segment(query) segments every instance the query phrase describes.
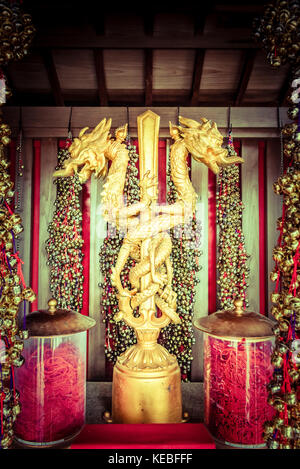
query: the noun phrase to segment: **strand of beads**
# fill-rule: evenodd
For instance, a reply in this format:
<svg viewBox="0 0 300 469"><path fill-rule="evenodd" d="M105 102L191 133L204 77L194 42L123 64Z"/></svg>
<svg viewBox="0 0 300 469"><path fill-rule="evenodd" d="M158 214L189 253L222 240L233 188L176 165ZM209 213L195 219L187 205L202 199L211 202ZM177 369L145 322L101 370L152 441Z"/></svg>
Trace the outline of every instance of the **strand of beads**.
<svg viewBox="0 0 300 469"><path fill-rule="evenodd" d="M173 267L173 274L172 289L177 293L177 311L182 322L178 325L171 323L166 327L162 329L159 341L170 353L176 356L181 372L182 381L190 381L191 366L193 358L192 347L195 342L192 321L193 321L195 297L195 288L199 281L196 274L201 268L199 265L199 258L203 252L200 251L201 229L200 224L195 215L192 220L187 224L178 226L169 231L172 242L172 248L171 259ZM168 187L167 200L169 204L175 203L177 196L176 188L171 178L171 168L169 163L167 173L167 179Z"/></svg>
<svg viewBox="0 0 300 469"><path fill-rule="evenodd" d="M279 0L268 5L262 18L256 21L259 29L256 33L258 40L262 41L267 52L267 60L276 68L289 61L291 66L289 94L287 100L290 105L287 115L293 122L286 124L281 131L283 143L281 156L286 158L287 164L284 172L273 185L274 192L283 197L282 210L282 215L277 221L277 227L279 234L277 244L273 250L274 268L270 275L271 280L275 282L275 289L271 296L272 305L271 312L276 321L274 328L274 333L276 337L275 346L271 359L274 366L274 373L268 387L269 394L268 401L276 410L274 420L265 422L264 431L264 437L268 447L272 449L299 449L300 445L299 432L300 427L299 398L299 346L300 314L299 289L300 204L299 200L300 178L300 117L299 113L300 93L300 43L299 39L300 5L298 0L287 1Z"/></svg>
<svg viewBox="0 0 300 469"><path fill-rule="evenodd" d="M71 309L77 312L81 311L83 299L83 269L82 260L83 256L82 251L83 240L81 235L82 229L82 216L80 202L80 195L82 187L77 175L64 178L57 178L55 182L57 189L54 215L48 227L49 237L46 242L47 264L50 268L50 289L53 298L57 300L59 308L66 309ZM59 148L58 155L58 163L55 169L57 170L62 168L64 163L70 156L68 149L71 142L67 139L66 147Z"/></svg>
<svg viewBox="0 0 300 469"><path fill-rule="evenodd" d="M248 285L247 280L249 276L249 269L246 264L248 257L245 248L245 241L242 229L242 212L244 207L240 197L239 170L238 165L231 165L221 169L218 178L218 186L216 199L217 211L217 222L219 226L219 233L218 256L217 268L219 273L218 286L218 298L222 309L230 309L234 307L234 300L240 297L244 302L244 307L248 307L248 301L246 297L246 292ZM237 156L235 151L230 132L227 148L229 156Z"/></svg>
<svg viewBox="0 0 300 469"><path fill-rule="evenodd" d="M23 349L23 340L29 336L26 330L26 319L24 311L23 330L18 327L18 311L22 302L35 301L35 295L31 288L26 286L21 267L23 263L16 248L16 241L18 236L23 230L21 217L13 212L14 184L11 180L9 172L9 162L6 155L6 147L10 142L10 127L1 121L0 126L0 218L1 222L0 237L0 355L0 403L1 407L0 424L0 448L6 449L10 447L13 441L14 433L14 423L20 411L19 392L15 389L14 378L14 367L22 366L24 360L21 354Z"/></svg>
<svg viewBox="0 0 300 469"><path fill-rule="evenodd" d="M300 92L299 86L300 80L300 67L296 64L293 71L294 75L288 99L291 104L287 113L289 117L294 122L285 125L282 130L283 142L283 155L287 162L284 172L273 185L274 193L283 196L282 215L277 221L277 226L279 233L277 244L273 250L274 268L270 275L271 280L275 282L275 289L271 296L272 305L271 312L276 321L274 328L276 339L272 359L274 370L273 376L268 386L269 394L269 402L274 408L276 412L273 421L265 421L264 436L268 447L272 449L300 449L300 423L299 400L300 364L299 355L300 333L300 303L299 299L300 271L299 265L300 241L300 204L299 200L300 186L300 127L299 114Z"/></svg>
<svg viewBox="0 0 300 469"><path fill-rule="evenodd" d="M6 449L11 447L14 437L14 424L21 410L18 391L15 387L14 369L23 365L24 361L22 354L23 346L23 339L29 338L26 328L26 301L34 302L36 296L32 289L26 285L22 270L22 261L17 248L18 236L23 230L21 217L14 212L14 184L11 180L9 170L10 162L7 157L7 147L11 140L11 131L8 125L4 123L0 116L0 219L1 223L0 234L0 410L0 449ZM31 21L30 15L24 14L19 4L1 0L0 7L0 66L7 65L10 61L22 59L27 53L35 31ZM5 104L7 100L12 94L3 71L0 68L0 105ZM18 326L18 314L21 303L24 305L23 329Z"/></svg>
<svg viewBox="0 0 300 469"><path fill-rule="evenodd" d="M299 299L300 269L299 257L300 241L300 206L299 202L300 184L300 172L299 157L292 151L286 171L273 185L275 193L283 196L283 202L282 217L278 219L277 225L280 232L277 244L273 250L273 258L276 264L270 275L271 280L275 282L275 289L271 296L272 305L271 312L276 321L274 332L276 337L275 348L272 355L272 362L274 366L274 373L268 387L269 391L268 401L276 410L275 418L265 423L264 434L268 447L272 449L300 449L299 431L300 425L300 418L298 398L300 375L299 345L300 341L300 303ZM293 137L291 127L288 123L284 130L284 134L288 136L288 140Z"/></svg>

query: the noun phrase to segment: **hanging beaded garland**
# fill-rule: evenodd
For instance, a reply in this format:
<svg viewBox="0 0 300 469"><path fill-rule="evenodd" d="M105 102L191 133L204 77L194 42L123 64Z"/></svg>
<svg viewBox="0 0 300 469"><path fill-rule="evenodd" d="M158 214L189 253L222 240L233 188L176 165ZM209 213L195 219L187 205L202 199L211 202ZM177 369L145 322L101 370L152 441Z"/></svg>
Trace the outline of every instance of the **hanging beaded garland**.
<svg viewBox="0 0 300 469"><path fill-rule="evenodd" d="M99 285L102 290L101 303L103 322L105 325L105 354L109 363L115 363L118 356L124 352L130 346L136 343L136 338L133 329L122 320L117 322L113 319L118 310L117 290L111 285L111 267L115 264L121 247L123 242L124 233L120 232L114 227L108 224L107 231L107 235L101 247L99 255L100 269L103 277L103 281ZM129 152L129 159L125 181L124 190L125 205L130 205L139 201L139 189L138 170L136 166L138 159L135 146L130 144L129 139L127 142L127 148ZM130 269L135 265L135 261L129 257L121 274L121 281L124 287L130 289L129 274Z"/></svg>
<svg viewBox="0 0 300 469"><path fill-rule="evenodd" d="M10 447L13 441L14 433L13 425L20 411L19 392L15 389L14 378L14 367L22 366L24 360L21 354L23 349L23 340L29 336L26 327L25 307L24 312L23 329L19 329L18 320L18 311L22 303L26 304L26 301L34 301L36 297L32 289L26 286L21 267L23 263L16 248L16 239L23 230L22 221L19 215L15 214L12 208L14 195L14 184L11 180L9 172L10 163L7 158L5 148L10 142L10 127L1 121L0 126L0 218L1 222L0 235L0 353L0 406L1 410L0 419L0 448L6 449Z"/></svg>
<svg viewBox="0 0 300 469"><path fill-rule="evenodd" d="M255 40L262 43L262 45L267 54L267 59L273 68L277 68L286 63L296 60L300 50L300 35L299 31L300 21L300 5L299 0L276 0L266 5L263 15L259 18L255 18L253 25L254 31L253 35Z"/></svg>
<svg viewBox="0 0 300 469"><path fill-rule="evenodd" d="M26 328L26 301L35 302L36 296L32 289L26 285L22 270L23 261L21 260L17 246L18 236L23 230L21 217L14 212L15 204L14 184L11 180L9 170L10 162L7 157L7 147L11 140L11 131L9 126L0 119L0 218L1 222L0 237L0 372L0 449L6 449L11 446L14 438L14 424L21 410L19 399L20 397L19 391L15 388L14 369L23 365L24 361L22 354L23 346L23 339L29 338ZM22 59L27 53L35 31L29 15L23 13L20 5L16 2L0 1L0 66L7 65L10 61ZM7 99L12 95L7 83L7 79L0 68L0 105L5 104ZM19 327L18 320L19 308L23 302L24 307L23 328Z"/></svg>
<svg viewBox="0 0 300 469"><path fill-rule="evenodd" d="M23 58L27 55L35 33L35 29L32 23L31 15L23 12L20 2L5 1L1 0L0 5L0 66L6 65L13 60L19 60Z"/></svg>
<svg viewBox="0 0 300 469"><path fill-rule="evenodd" d="M50 268L50 290L53 298L57 300L59 309L70 309L77 312L81 311L83 299L83 268L82 261L83 255L82 250L83 240L81 235L82 229L82 217L80 201L80 194L82 189L82 185L79 180L77 174L64 178L57 178L54 182L57 187L54 215L48 227L49 237L46 242L47 264ZM62 168L64 163L70 156L68 149L72 141L67 140L65 148L60 148L58 152L58 164L55 169L57 170Z"/></svg>
<svg viewBox="0 0 300 469"><path fill-rule="evenodd" d="M177 293L177 311L182 322L178 325L171 323L161 331L159 342L172 354L176 356L181 372L181 379L186 382L190 380L191 366L193 358L192 347L195 342L193 324L192 326L195 298L195 288L199 281L196 274L201 268L199 264L199 258L203 252L200 251L201 229L199 220L194 216L190 223L185 225L181 225L169 230L172 242L172 249L171 258L173 269L173 274L172 289ZM168 187L167 200L169 204L175 203L177 196L175 185L171 178L171 167L169 162L167 173L167 179Z"/></svg>
<svg viewBox="0 0 300 469"><path fill-rule="evenodd" d="M248 307L248 301L246 297L246 291L248 286L249 270L246 263L249 256L246 252L245 247L245 240L242 228L242 212L244 207L240 197L239 168L237 164L222 168L219 174L216 200L217 212L217 221L219 228L218 259L217 266L219 277L217 281L218 287L218 298L221 309L230 309L234 307L234 300L238 298L242 299L244 303L244 307ZM231 132L230 130L227 148L229 157L237 155L232 140Z"/></svg>
<svg viewBox="0 0 300 469"><path fill-rule="evenodd" d="M299 297L300 271L299 267L300 247L300 206L299 202L300 184L300 171L299 158L295 150L289 158L288 166L285 172L273 185L275 193L283 196L282 217L278 219L277 227L280 232L277 244L273 250L273 258L276 264L270 275L271 280L275 282L275 290L271 296L272 305L271 312L277 322L274 328L276 339L275 347L272 357L272 362L275 368L274 374L268 386L269 392L268 402L277 410L274 420L265 422L265 437L268 447L272 449L300 449L299 429L300 425L299 404L300 361L299 356L300 332L300 302ZM285 145L294 139L293 127L288 124L283 128L283 133L287 138Z"/></svg>
<svg viewBox="0 0 300 469"><path fill-rule="evenodd" d="M274 372L268 387L268 403L274 407L276 412L273 420L266 421L264 427L264 437L268 447L272 449L300 449L300 430L299 396L300 364L299 354L300 334L300 305L299 294L300 274L299 270L300 242L300 204L299 200L300 186L300 125L299 114L300 92L300 51L299 38L300 10L298 1L285 2L281 1L267 7L270 15L274 18L271 22L264 16L260 23L266 25L260 31L260 36L265 45L270 44L272 27L277 20L277 32L272 42L268 57L272 64L277 67L287 61L291 62L291 76L289 94L287 100L290 106L286 114L293 122L287 124L281 129L282 145L282 160L284 156L287 164L283 173L273 185L274 193L283 197L282 215L277 221L277 228L280 234L276 245L273 250L274 269L270 274L270 278L275 284L275 289L271 296L272 305L271 312L276 321L274 328L274 333L276 337L275 346L271 360L274 367ZM278 17L282 23L278 25ZM279 56L275 58L275 50Z"/></svg>

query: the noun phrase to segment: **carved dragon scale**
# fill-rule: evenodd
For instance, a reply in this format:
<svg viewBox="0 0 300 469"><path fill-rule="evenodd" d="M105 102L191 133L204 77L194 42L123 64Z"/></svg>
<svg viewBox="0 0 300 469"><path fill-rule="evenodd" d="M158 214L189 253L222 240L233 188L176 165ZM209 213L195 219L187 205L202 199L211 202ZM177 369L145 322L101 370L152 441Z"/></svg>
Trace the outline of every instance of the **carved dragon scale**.
<svg viewBox="0 0 300 469"><path fill-rule="evenodd" d="M104 219L126 233L116 263L112 268L111 282L118 289L119 312L114 319L119 320L123 319L132 327L142 326L146 320L141 309L139 317L134 317L133 310L153 296L155 303L162 313L162 317L150 319L154 325L163 327L171 321L179 323L180 319L176 311L176 295L172 288L173 271L170 256L172 248L172 243L167 231L171 228L189 221L195 212L197 195L190 180L186 158L190 152L195 160L204 164L216 174L220 171L221 166L244 162L241 157L229 157L226 149L222 148L223 138L217 128L216 124L204 118L200 122L179 116L179 125L170 124L170 135L174 141L170 151L171 176L178 195L176 203L169 205L156 205L154 196L148 193L149 189L157 186L156 176L147 171L140 181L140 201L130 206L125 205L123 195L127 167L129 159L128 151L124 142L127 135L127 124L116 129L114 138L110 135L111 119L103 119L91 132L87 133L88 127L84 128L73 142L69 149L71 157L66 161L63 169L55 172L54 177L66 177L77 173L81 182L87 181L93 172L97 178L106 177L103 189L101 202ZM132 290L125 289L122 285L120 275L129 255L138 262L131 270L129 276ZM144 240L149 238L148 255L141 260L141 245ZM140 214L150 208L153 214L149 221L141 221ZM151 281L146 288L141 289L141 279L150 273ZM111 162L109 172L107 162Z"/></svg>

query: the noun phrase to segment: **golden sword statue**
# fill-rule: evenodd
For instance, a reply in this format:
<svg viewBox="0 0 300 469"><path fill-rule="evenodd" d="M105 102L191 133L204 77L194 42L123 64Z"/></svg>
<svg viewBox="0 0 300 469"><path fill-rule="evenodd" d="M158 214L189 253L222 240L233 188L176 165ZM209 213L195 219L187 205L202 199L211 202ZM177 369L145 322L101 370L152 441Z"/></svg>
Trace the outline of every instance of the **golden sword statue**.
<svg viewBox="0 0 300 469"><path fill-rule="evenodd" d="M139 226L143 232L139 239L140 245L140 263L149 265L146 274L140 277L139 294L133 296L131 301L138 295L144 299L139 305L139 318L133 317L131 307L124 310L122 317L135 330L137 338L137 344L129 348L123 355L119 357L114 367L113 376L112 401L112 422L127 423L149 423L180 422L182 418L181 385L181 374L176 358L170 354L166 349L157 343L160 329L168 325L170 321L181 322L176 312L176 296L171 294L171 277L167 283L169 291L167 304L169 315L162 311L162 316L157 319L155 299L164 296L162 290L160 296L158 293L164 285L164 277L157 279L154 259L157 242L163 241L152 225L155 220L155 213L157 194L158 152L158 142L160 117L152 112L148 111L137 117L138 129L140 172L141 181L146 177L155 182L141 194L141 202L145 204L146 208L140 212ZM171 242L170 247L165 253L164 258L170 262L169 257L171 249ZM135 227L133 233L136 241L138 228ZM149 196L151 200L151 205L146 204ZM130 238L131 230L126 237ZM168 234L162 234L166 239Z"/></svg>
<svg viewBox="0 0 300 469"><path fill-rule="evenodd" d="M204 118L200 122L180 117L180 125L170 124L170 134L174 141L170 154L171 174L178 196L175 204L162 206L157 205L158 185L157 181L158 165L158 145L160 117L149 110L137 117L138 129L140 173L140 202L127 207L124 203L123 191L129 156L124 142L127 132L127 125L117 129L113 139L110 134L111 120L103 119L89 135L84 128L70 147L71 158L65 163L64 169L56 172L55 176L69 176L77 172L81 182L86 181L94 171L96 177L107 175L107 159L111 163L102 195L103 215L106 221L112 223L119 229L127 231L115 265L112 269L111 281L118 291L119 311L115 319L124 321L135 330L137 342L118 357L113 373L112 402L112 415L106 418L115 423L178 423L182 421L181 376L176 358L157 342L160 330L171 322L180 323L180 319L176 311L176 295L172 288L173 269L170 257L172 245L168 230L175 226L189 221L195 211L197 195L192 186L186 161L190 152L196 161L202 162L215 173L219 172L220 166L244 162L240 157L228 157L227 150L222 147L223 138L215 124ZM130 271L129 278L133 290L123 288L120 276L129 255L138 262ZM156 313L157 306L161 312L160 318ZM138 315L133 314L138 306Z"/></svg>

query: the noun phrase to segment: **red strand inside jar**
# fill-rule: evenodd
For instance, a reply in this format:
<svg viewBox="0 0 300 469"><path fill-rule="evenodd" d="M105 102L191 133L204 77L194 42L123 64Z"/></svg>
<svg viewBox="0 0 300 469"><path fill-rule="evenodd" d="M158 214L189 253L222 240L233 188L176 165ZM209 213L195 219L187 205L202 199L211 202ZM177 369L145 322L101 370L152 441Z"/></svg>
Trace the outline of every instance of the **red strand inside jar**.
<svg viewBox="0 0 300 469"><path fill-rule="evenodd" d="M263 437L263 425L265 421L273 419L274 409L267 402L268 394L267 385L272 378L273 370L270 357L272 352L273 346L271 341L252 342L223 340L212 337L208 335L205 341L204 351L205 377L205 421L213 436L221 441L231 443L243 445L261 445L265 443Z"/></svg>
<svg viewBox="0 0 300 469"><path fill-rule="evenodd" d="M16 436L28 442L54 442L75 434L83 427L85 416L85 363L78 348L70 342L63 342L54 349L47 344L34 348L24 350L25 364L18 370L17 379L17 387L20 393L21 411L16 421L15 428Z"/></svg>

